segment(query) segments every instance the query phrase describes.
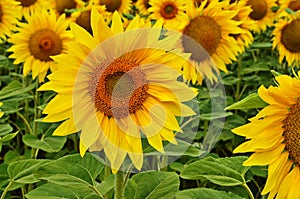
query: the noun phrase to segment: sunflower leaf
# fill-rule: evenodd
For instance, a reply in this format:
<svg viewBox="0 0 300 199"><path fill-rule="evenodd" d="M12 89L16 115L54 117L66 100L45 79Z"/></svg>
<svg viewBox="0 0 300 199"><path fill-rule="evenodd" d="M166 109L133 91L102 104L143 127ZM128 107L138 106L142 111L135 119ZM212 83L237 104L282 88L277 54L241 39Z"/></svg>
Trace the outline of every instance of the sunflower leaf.
<svg viewBox="0 0 300 199"><path fill-rule="evenodd" d="M242 197L231 192L220 191L212 189L206 188L196 188L192 189L189 189L178 192L176 196L176 199L204 199L208 198L221 199L242 199Z"/></svg>
<svg viewBox="0 0 300 199"><path fill-rule="evenodd" d="M252 93L245 98L225 108L225 110L234 110L238 109L241 110L255 108L263 108L268 104L262 100L257 93Z"/></svg>

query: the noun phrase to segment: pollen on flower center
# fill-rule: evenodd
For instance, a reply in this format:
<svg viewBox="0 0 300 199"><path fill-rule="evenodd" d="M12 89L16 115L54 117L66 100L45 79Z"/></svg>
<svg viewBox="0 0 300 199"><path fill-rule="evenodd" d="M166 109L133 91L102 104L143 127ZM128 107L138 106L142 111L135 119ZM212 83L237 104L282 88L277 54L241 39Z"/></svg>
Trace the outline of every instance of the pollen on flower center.
<svg viewBox="0 0 300 199"><path fill-rule="evenodd" d="M289 6L288 4L288 8L289 8L294 11L300 10L300 1L290 1Z"/></svg>
<svg viewBox="0 0 300 199"><path fill-rule="evenodd" d="M77 16L76 23L82 27L90 33L92 34L92 29L90 21L91 17L91 10L85 10L87 11L82 11L78 17Z"/></svg>
<svg viewBox="0 0 300 199"><path fill-rule="evenodd" d="M62 40L53 30L45 28L47 29L42 29L35 32L30 36L28 45L30 53L37 59L41 60L42 61L51 61L53 60L49 57L51 56L60 54L62 50Z"/></svg>
<svg viewBox="0 0 300 199"><path fill-rule="evenodd" d="M282 30L282 34L281 41L284 46L291 52L295 52L299 53L300 51L300 19L297 19L286 25Z"/></svg>
<svg viewBox="0 0 300 199"><path fill-rule="evenodd" d="M220 43L220 42L222 35L220 26L219 26L215 20L210 17L206 16L198 16L198 17L190 21L190 24L185 28L183 33L196 41L206 50L209 55L213 55L215 52ZM196 45L192 45L187 39L183 38L183 45L185 52L193 52L191 58L198 61L202 61L205 56L206 59L206 55L202 55L202 53L193 53L199 51L199 50L194 49Z"/></svg>
<svg viewBox="0 0 300 199"><path fill-rule="evenodd" d="M28 7L34 4L37 0L16 0L20 2L21 2L21 6L26 7Z"/></svg>
<svg viewBox="0 0 300 199"><path fill-rule="evenodd" d="M265 17L267 13L268 9L268 5L266 1L264 0L248 0L247 5L250 5L253 10L250 14L249 17L255 20L259 20Z"/></svg>
<svg viewBox="0 0 300 199"><path fill-rule="evenodd" d="M300 99L298 99L296 103L290 107L290 110L288 115L287 116L283 121L283 125L284 131L283 135L285 139L286 150L289 152L289 156L292 160L293 161L300 166Z"/></svg>
<svg viewBox="0 0 300 199"><path fill-rule="evenodd" d="M65 9L69 9L76 8L76 2L73 0L56 0L56 9L59 14L61 14L65 13Z"/></svg>
<svg viewBox="0 0 300 199"><path fill-rule="evenodd" d="M178 12L178 10L176 6L173 2L167 2L163 4L161 9L160 12L161 16L166 19L171 19L175 17L176 17L176 15Z"/></svg>
<svg viewBox="0 0 300 199"><path fill-rule="evenodd" d="M106 10L110 12L113 12L117 10L121 7L122 3L122 0L100 0L100 5L104 5L106 6Z"/></svg>
<svg viewBox="0 0 300 199"><path fill-rule="evenodd" d="M145 75L136 62L134 61L123 58L118 58L111 63L107 66L106 62L101 63L93 73L92 77L92 81L90 82L89 89L92 98L93 98L95 107L97 111L103 112L107 117L122 118L126 117L130 114L134 113L141 108L148 95L147 91L148 87L147 81Z"/></svg>
<svg viewBox="0 0 300 199"><path fill-rule="evenodd" d="M2 22L3 13L2 6L1 4L0 6L0 22Z"/></svg>

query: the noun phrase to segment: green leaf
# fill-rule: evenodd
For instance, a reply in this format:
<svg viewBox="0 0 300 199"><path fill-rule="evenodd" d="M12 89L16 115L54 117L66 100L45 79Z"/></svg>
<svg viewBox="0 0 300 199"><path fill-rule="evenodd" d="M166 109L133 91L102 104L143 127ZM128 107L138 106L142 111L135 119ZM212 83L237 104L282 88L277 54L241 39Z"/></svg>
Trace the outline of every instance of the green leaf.
<svg viewBox="0 0 300 199"><path fill-rule="evenodd" d="M241 74L242 73L244 75L255 72L262 71L269 71L270 69L269 67L270 63L263 62L260 62L256 63L252 65L251 66L246 68L242 68Z"/></svg>
<svg viewBox="0 0 300 199"><path fill-rule="evenodd" d="M0 136L4 136L8 134L13 131L13 129L10 124L0 124Z"/></svg>
<svg viewBox="0 0 300 199"><path fill-rule="evenodd" d="M14 133L8 134L1 138L0 139L0 143L9 141L15 137L19 132Z"/></svg>
<svg viewBox="0 0 300 199"><path fill-rule="evenodd" d="M36 87L36 83L34 83L25 88L23 88L21 83L15 80L10 83L0 91L0 101L4 100L5 99L13 97L24 94L25 93L35 88Z"/></svg>
<svg viewBox="0 0 300 199"><path fill-rule="evenodd" d="M66 174L52 174L48 176L42 176L44 177L39 176L39 179L47 180L47 181L55 184L64 186L77 187L86 188L90 187L90 183L80 178L76 177L72 175Z"/></svg>
<svg viewBox="0 0 300 199"><path fill-rule="evenodd" d="M228 112L227 113L223 112L212 112L214 113L210 113L202 114L200 115L200 119L205 120L213 120L227 117L232 115L232 113Z"/></svg>
<svg viewBox="0 0 300 199"><path fill-rule="evenodd" d="M242 164L246 159L247 157L220 158L219 158L208 157L197 161L189 165L181 172L180 176L185 179L192 180L202 179L204 178L216 184L223 186L232 186L241 185L245 183L244 175L248 171L249 167L243 167Z"/></svg>
<svg viewBox="0 0 300 199"><path fill-rule="evenodd" d="M100 183L96 184L96 189L103 195L104 195L110 191L114 189L115 185L115 175L111 175L107 177Z"/></svg>
<svg viewBox="0 0 300 199"><path fill-rule="evenodd" d="M255 42L250 46L253 48L272 48L272 43L268 42Z"/></svg>
<svg viewBox="0 0 300 199"><path fill-rule="evenodd" d="M131 198L139 199L143 199L148 198L146 199L169 198L173 198L176 194L178 192L179 186L179 179L177 174L175 173L167 172L163 172L151 171L153 172L148 172L140 173L135 175L129 180L127 185L125 189L125 199L133 199Z"/></svg>
<svg viewBox="0 0 300 199"><path fill-rule="evenodd" d="M176 194L176 199L243 199L240 196L230 192L220 191L212 189L206 188L196 188L194 189L189 189L181 191Z"/></svg>
<svg viewBox="0 0 300 199"><path fill-rule="evenodd" d="M255 108L263 108L268 105L268 104L261 99L257 93L252 93L245 98L240 101L237 102L225 108L225 110L232 110L239 109L239 110Z"/></svg>
<svg viewBox="0 0 300 199"><path fill-rule="evenodd" d="M36 136L27 134L22 137L23 142L28 146L32 147L33 148L37 148L45 151L50 153L52 152L56 152L60 151L63 147L65 143L67 138L66 137L50 136L40 140Z"/></svg>

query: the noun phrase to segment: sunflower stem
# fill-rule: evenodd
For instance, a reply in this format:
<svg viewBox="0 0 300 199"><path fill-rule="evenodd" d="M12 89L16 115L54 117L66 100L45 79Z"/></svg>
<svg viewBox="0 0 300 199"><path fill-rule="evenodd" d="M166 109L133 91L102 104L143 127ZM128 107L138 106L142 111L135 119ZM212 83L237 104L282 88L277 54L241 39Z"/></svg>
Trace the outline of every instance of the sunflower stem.
<svg viewBox="0 0 300 199"><path fill-rule="evenodd" d="M255 199L253 194L251 190L247 185L248 184L244 183L242 185L246 190L250 199Z"/></svg>
<svg viewBox="0 0 300 199"><path fill-rule="evenodd" d="M123 199L124 197L124 175L122 171L117 171L115 178L115 199Z"/></svg>
<svg viewBox="0 0 300 199"><path fill-rule="evenodd" d="M8 185L7 185L2 193L1 198L0 199L4 199L6 195L9 190L9 189L13 184L13 183L11 180Z"/></svg>
<svg viewBox="0 0 300 199"><path fill-rule="evenodd" d="M242 77L241 73L242 65L242 57L240 56L238 56L238 61L237 65L238 63L237 72L237 77L238 79L236 87L235 98L236 101L239 101L240 95L241 85Z"/></svg>

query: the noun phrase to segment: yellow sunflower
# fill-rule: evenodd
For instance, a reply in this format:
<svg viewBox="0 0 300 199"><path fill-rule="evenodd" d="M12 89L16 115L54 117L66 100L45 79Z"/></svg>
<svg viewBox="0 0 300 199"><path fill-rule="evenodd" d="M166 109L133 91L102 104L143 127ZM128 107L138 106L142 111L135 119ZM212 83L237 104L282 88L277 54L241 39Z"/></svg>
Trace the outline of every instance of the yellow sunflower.
<svg viewBox="0 0 300 199"><path fill-rule="evenodd" d="M273 48L277 48L279 52L279 62L281 63L283 62L283 58L285 57L288 64L290 66L294 65L299 66L300 58L300 20L299 15L300 17L300 13L299 11L296 15L292 15L285 17L287 18L278 19L278 21L275 25L275 29L273 31L274 38L273 39Z"/></svg>
<svg viewBox="0 0 300 199"><path fill-rule="evenodd" d="M50 5L50 1L48 0L17 0L15 1L20 2L21 9L21 13L27 20L28 16L29 16L35 12L39 11L43 9L48 9Z"/></svg>
<svg viewBox="0 0 300 199"><path fill-rule="evenodd" d="M159 19L163 19L164 25L167 28L169 28L173 30L179 30L183 29L188 22L188 16L184 13L187 8L187 0L150 0L149 3L151 7L147 10L152 13L150 14L149 18L152 19L158 20Z"/></svg>
<svg viewBox="0 0 300 199"><path fill-rule="evenodd" d="M19 3L18 3L14 1L6 0L4 0L0 2L0 42L2 38L4 41L6 38L6 36L10 36L12 33L12 31L16 29L16 25L18 22L17 18L20 10Z"/></svg>
<svg viewBox="0 0 300 199"><path fill-rule="evenodd" d="M202 2L201 6L197 8L193 7L188 7L189 23L181 31L184 35L180 42L180 48L186 52L193 53L190 59L191 63L187 62L183 68L184 78L194 84L197 82L201 84L204 77L213 82L216 78L216 74L219 70L227 71L226 64L232 63L232 60L236 60L236 56L239 50L239 46L234 38L229 35L234 34L238 34L242 33L242 29L238 27L241 22L238 22L232 19L238 14L238 10L223 10L224 5L216 0L211 0L207 6L207 0ZM201 47L193 44L195 40Z"/></svg>
<svg viewBox="0 0 300 199"><path fill-rule="evenodd" d="M182 103L195 97L195 92L185 84L176 80L180 74L172 68L184 63L183 59L177 59L178 56L171 51L176 44L173 37L160 40L162 21L157 22L152 29L150 23L145 23L137 15L124 32L120 15L116 12L114 13L111 28L109 28L101 15L93 8L91 19L93 37L77 24L71 23L71 29L75 36L76 41L70 44L68 53L52 57L59 65L59 69L48 76L50 81L42 86L39 90L53 90L59 94L45 107L44 114L48 114L43 121L48 122L64 121L52 134L63 136L80 131L80 152L83 156L87 150L96 151L104 150L114 172L118 171L127 154L137 169L141 169L143 162L143 152L141 138L146 137L150 145L160 152L164 152L162 140L166 140L176 145L175 132L181 131L175 116L191 116L195 112ZM157 46L167 46L161 51ZM145 29L140 27L149 27Z"/></svg>
<svg viewBox="0 0 300 199"><path fill-rule="evenodd" d="M251 7L246 5L239 1L231 2L233 1L227 0L226 7L226 9L231 10L238 10L238 14L232 19L242 23L238 26L242 28L242 33L238 34L234 34L232 35L236 40L240 48L239 54L240 53L244 52L247 47L253 42L253 36L251 32L256 25L257 22L253 20L250 20L248 16L249 16L252 11Z"/></svg>
<svg viewBox="0 0 300 199"><path fill-rule="evenodd" d="M266 102L269 104L254 117L250 119L250 123L236 128L231 131L237 134L246 137L247 141L239 146L234 150L234 153L254 152L244 163L245 166L260 165L268 165L268 176L266 184L261 194L269 194L268 198L273 199L277 193L277 198L286 198L291 199L300 198L300 172L299 168L300 162L300 128L299 124L300 118L300 80L286 75L282 75L275 78L278 86L270 86L268 89L262 86L258 89L259 96Z"/></svg>
<svg viewBox="0 0 300 199"><path fill-rule="evenodd" d="M240 3L244 5L250 5L253 10L250 14L248 18L257 22L257 25L253 27L253 29L254 31L259 33L266 30L267 26L272 26L273 22L275 18L275 14L272 10L272 7L276 6L276 0L239 0Z"/></svg>
<svg viewBox="0 0 300 199"><path fill-rule="evenodd" d="M300 1L298 0L279 0L278 4L280 8L279 9L276 14L278 18L283 17L289 15L288 11L287 13L286 10L288 8L292 10L292 11L296 12L300 10Z"/></svg>
<svg viewBox="0 0 300 199"><path fill-rule="evenodd" d="M149 0L138 0L135 5L136 7L139 11L139 13L140 13L145 16L150 14L150 11L149 13L148 8L152 7L151 6L149 3Z"/></svg>
<svg viewBox="0 0 300 199"><path fill-rule="evenodd" d="M4 114L4 112L0 111L0 119ZM0 101L0 107L3 105L2 101L1 103Z"/></svg>
<svg viewBox="0 0 300 199"><path fill-rule="evenodd" d="M27 18L28 23L20 23L19 32L13 35L9 40L13 45L7 50L14 53L8 57L15 59L14 64L18 64L23 63L23 72L24 76L28 75L31 70L32 72L32 78L34 79L38 76L40 82L43 82L47 72L49 68L53 71L56 67L55 63L50 56L61 54L66 52L67 43L72 40L72 34L67 31L68 23L65 19L65 16L63 15L56 20L56 16L53 11L49 12L42 10L42 11L33 13L30 17Z"/></svg>
<svg viewBox="0 0 300 199"><path fill-rule="evenodd" d="M51 4L51 8L56 12L57 16L64 14L66 9L77 9L81 8L85 6L85 2L81 0L52 0ZM66 16L68 17L71 15L68 13L66 13Z"/></svg>

